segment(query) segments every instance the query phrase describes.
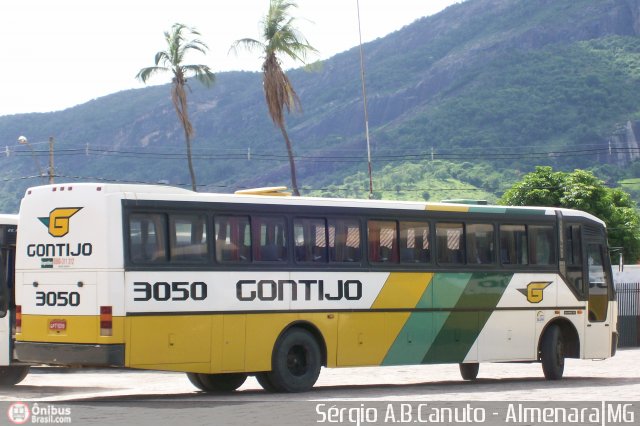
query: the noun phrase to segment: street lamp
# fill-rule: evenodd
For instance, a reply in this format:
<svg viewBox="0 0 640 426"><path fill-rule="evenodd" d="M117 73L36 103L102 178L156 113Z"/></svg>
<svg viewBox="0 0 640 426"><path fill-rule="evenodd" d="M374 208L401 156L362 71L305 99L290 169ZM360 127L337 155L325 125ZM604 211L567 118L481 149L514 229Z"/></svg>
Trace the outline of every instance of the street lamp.
<svg viewBox="0 0 640 426"><path fill-rule="evenodd" d="M48 170L49 184L54 184L54 152L53 148L54 144L54 139L51 135L49 138L49 165ZM38 168L41 177L44 177L45 175L39 161L35 155L35 153L32 147L28 142L28 140L25 136L21 136L17 139L19 143L25 145L29 148Z"/></svg>
<svg viewBox="0 0 640 426"><path fill-rule="evenodd" d="M24 136L19 136L18 139L19 144L24 145L26 145L29 149L31 153L31 155L35 162L40 177L44 177L44 173L40 163L32 147L29 143L27 138Z"/></svg>

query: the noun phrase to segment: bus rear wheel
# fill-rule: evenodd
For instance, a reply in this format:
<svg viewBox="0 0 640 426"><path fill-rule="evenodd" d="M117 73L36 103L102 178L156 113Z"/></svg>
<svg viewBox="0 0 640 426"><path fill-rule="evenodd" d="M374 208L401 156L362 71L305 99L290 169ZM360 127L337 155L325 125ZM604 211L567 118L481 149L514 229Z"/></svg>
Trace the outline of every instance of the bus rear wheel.
<svg viewBox="0 0 640 426"><path fill-rule="evenodd" d="M459 366L461 375L464 380L475 380L479 372L479 363L460 363Z"/></svg>
<svg viewBox="0 0 640 426"><path fill-rule="evenodd" d="M12 386L17 384L21 382L27 375L29 371L29 366L5 366L0 368L0 386Z"/></svg>
<svg viewBox="0 0 640 426"><path fill-rule="evenodd" d="M278 340L273 353L272 370L266 374L269 384L273 386L273 390L277 392L302 392L312 389L319 375L322 361L320 347L314 336L307 331L299 328L292 328L284 333Z"/></svg>
<svg viewBox="0 0 640 426"><path fill-rule="evenodd" d="M247 375L243 373L210 374L196 373L187 373L187 376L190 382L199 389L206 392L231 392L236 390L245 382Z"/></svg>
<svg viewBox="0 0 640 426"><path fill-rule="evenodd" d="M549 327L543 336L541 344L541 361L544 375L547 380L560 380L563 375L565 360L564 345L561 330L559 326L554 324Z"/></svg>

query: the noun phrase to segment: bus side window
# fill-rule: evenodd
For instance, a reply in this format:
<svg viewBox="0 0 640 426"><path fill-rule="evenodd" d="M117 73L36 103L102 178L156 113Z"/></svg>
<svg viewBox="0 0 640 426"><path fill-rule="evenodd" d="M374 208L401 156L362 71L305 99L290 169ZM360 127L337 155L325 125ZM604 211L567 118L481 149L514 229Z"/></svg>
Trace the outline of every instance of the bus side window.
<svg viewBox="0 0 640 426"><path fill-rule="evenodd" d="M429 222L405 222L401 221L399 225L400 227L400 261L403 263L426 263L430 262L431 258L429 236Z"/></svg>
<svg viewBox="0 0 640 426"><path fill-rule="evenodd" d="M325 219L321 218L298 218L294 220L295 262L327 262L326 225Z"/></svg>
<svg viewBox="0 0 640 426"><path fill-rule="evenodd" d="M162 214L131 214L129 218L129 243L131 259L132 263L152 263L165 262L167 259L166 240L165 236L166 224L166 217Z"/></svg>
<svg viewBox="0 0 640 426"><path fill-rule="evenodd" d="M171 261L183 262L194 261L203 261L207 259L207 244L206 215L184 215L172 214L170 217L170 255Z"/></svg>
<svg viewBox="0 0 640 426"><path fill-rule="evenodd" d="M330 219L328 224L329 244L329 254L331 262L360 262L361 258L361 244L360 229L358 220L350 219Z"/></svg>
<svg viewBox="0 0 640 426"><path fill-rule="evenodd" d="M528 249L526 225L500 225L500 262L504 265L528 265Z"/></svg>
<svg viewBox="0 0 640 426"><path fill-rule="evenodd" d="M439 264L464 264L464 259L465 244L464 235L464 225L461 223L436 223L437 255L437 259Z"/></svg>
<svg viewBox="0 0 640 426"><path fill-rule="evenodd" d="M489 224L467 224L466 229L467 263L471 264L493 264L495 260L494 235L493 225Z"/></svg>
<svg viewBox="0 0 640 426"><path fill-rule="evenodd" d="M555 264L557 260L556 251L556 245L555 230L553 226L543 225L530 225L528 228L529 233L528 237L530 246L529 255L530 264L535 265L551 265Z"/></svg>
<svg viewBox="0 0 640 426"><path fill-rule="evenodd" d="M285 219L281 217L268 217L252 216L253 232L253 252L255 261L283 261L287 259L286 232L286 226Z"/></svg>
<svg viewBox="0 0 640 426"><path fill-rule="evenodd" d="M373 263L397 263L399 258L398 254L397 233L397 225L395 221L379 221L373 220L368 222L368 230L369 260Z"/></svg>
<svg viewBox="0 0 640 426"><path fill-rule="evenodd" d="M251 261L251 238L250 221L248 216L216 216L214 220L215 228L215 244L216 260L221 263L246 263Z"/></svg>

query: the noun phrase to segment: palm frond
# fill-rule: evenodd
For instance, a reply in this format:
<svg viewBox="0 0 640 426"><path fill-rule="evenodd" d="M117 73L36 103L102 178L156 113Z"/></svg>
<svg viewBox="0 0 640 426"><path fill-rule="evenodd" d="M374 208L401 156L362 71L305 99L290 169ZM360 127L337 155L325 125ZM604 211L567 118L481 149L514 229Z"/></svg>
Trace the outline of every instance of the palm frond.
<svg viewBox="0 0 640 426"><path fill-rule="evenodd" d="M160 51L156 53L154 60L155 65L158 66L162 64L165 65L171 65L171 59L169 55L166 51Z"/></svg>
<svg viewBox="0 0 640 426"><path fill-rule="evenodd" d="M196 79L209 88L215 81L215 74L211 71L209 67L205 65L186 65L182 67L185 74L192 73Z"/></svg>
<svg viewBox="0 0 640 426"><path fill-rule="evenodd" d="M238 48L243 48L251 52L258 51L265 51L265 44L257 40L249 38L245 38L234 41L229 50L229 53L232 52L237 55Z"/></svg>
<svg viewBox="0 0 640 426"><path fill-rule="evenodd" d="M153 67L149 67L141 69L138 73L137 73L135 78L145 83L149 78L155 74L160 72L164 72L168 71L168 68L155 66Z"/></svg>

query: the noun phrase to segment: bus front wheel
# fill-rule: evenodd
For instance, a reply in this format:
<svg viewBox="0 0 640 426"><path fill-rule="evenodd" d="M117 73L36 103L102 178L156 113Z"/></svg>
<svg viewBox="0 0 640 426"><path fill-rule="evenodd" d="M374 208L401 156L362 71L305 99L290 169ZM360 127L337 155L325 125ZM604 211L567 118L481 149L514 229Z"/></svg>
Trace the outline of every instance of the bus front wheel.
<svg viewBox="0 0 640 426"><path fill-rule="evenodd" d="M0 368L0 386L12 386L17 384L21 382L27 375L29 371L29 366L5 366Z"/></svg>
<svg viewBox="0 0 640 426"><path fill-rule="evenodd" d="M559 326L554 324L549 327L543 336L541 344L541 361L544 375L547 380L558 380L562 378L564 369L565 357L564 348L561 330Z"/></svg>
<svg viewBox="0 0 640 426"><path fill-rule="evenodd" d="M206 392L231 392L236 390L245 382L247 375L243 373L210 374L196 373L187 373L187 376L190 382L199 389Z"/></svg>
<svg viewBox="0 0 640 426"><path fill-rule="evenodd" d="M314 336L306 330L299 328L292 328L284 333L278 340L273 353L272 371L266 373L269 385L273 386L273 390L277 392L305 392L313 387L319 375L322 361L320 347Z"/></svg>
<svg viewBox="0 0 640 426"><path fill-rule="evenodd" d="M479 363L460 363L459 366L461 375L464 380L476 380L479 370Z"/></svg>

